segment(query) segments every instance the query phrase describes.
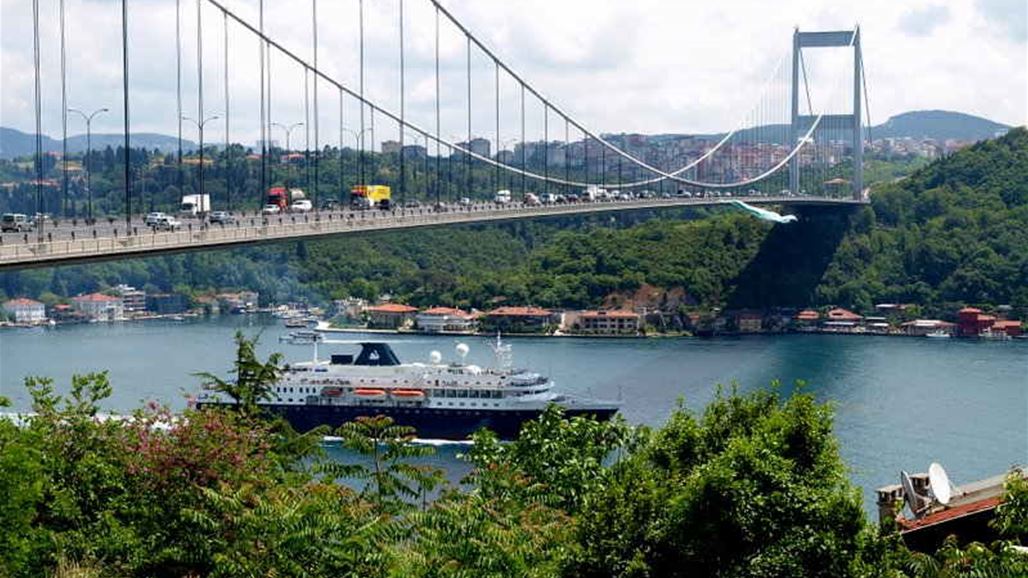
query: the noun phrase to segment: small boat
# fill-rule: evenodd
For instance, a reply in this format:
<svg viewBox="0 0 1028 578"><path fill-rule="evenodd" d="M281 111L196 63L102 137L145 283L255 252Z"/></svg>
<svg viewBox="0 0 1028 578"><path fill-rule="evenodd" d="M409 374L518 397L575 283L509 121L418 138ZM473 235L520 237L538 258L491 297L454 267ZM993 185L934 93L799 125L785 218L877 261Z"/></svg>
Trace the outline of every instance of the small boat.
<svg viewBox="0 0 1028 578"><path fill-rule="evenodd" d="M951 334L945 330L939 329L925 334L925 337L930 338L941 339L950 338Z"/></svg>
<svg viewBox="0 0 1028 578"><path fill-rule="evenodd" d="M301 330L299 331L294 331L279 337L279 341L292 344L311 344L319 342L323 340L324 336L317 332L310 330Z"/></svg>
<svg viewBox="0 0 1028 578"><path fill-rule="evenodd" d="M308 323L305 319L298 317L284 319L284 326L288 328L303 328L308 326Z"/></svg>

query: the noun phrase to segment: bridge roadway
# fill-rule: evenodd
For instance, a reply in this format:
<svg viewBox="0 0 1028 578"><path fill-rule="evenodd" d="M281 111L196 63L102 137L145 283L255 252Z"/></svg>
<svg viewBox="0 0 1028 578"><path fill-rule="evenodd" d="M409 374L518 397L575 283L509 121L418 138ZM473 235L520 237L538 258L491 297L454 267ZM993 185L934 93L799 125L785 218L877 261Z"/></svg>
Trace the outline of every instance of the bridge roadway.
<svg viewBox="0 0 1028 578"><path fill-rule="evenodd" d="M490 203L477 203L470 206L445 205L438 211L433 207L397 209L393 211L323 211L316 213L242 217L227 225L205 225L195 220L183 219L183 228L176 231L153 231L143 225L141 216L130 235L125 235L125 221L99 222L92 226L80 225L73 227L65 222L44 227L44 239L40 242L37 232L0 234L0 271L147 256L205 249L219 249L264 243L323 238L337 235L465 224L472 224L569 215L727 205L733 198L708 198L635 199L534 206L519 204L500 206ZM753 205L811 206L857 206L867 202L848 199L777 196L773 197L742 197Z"/></svg>

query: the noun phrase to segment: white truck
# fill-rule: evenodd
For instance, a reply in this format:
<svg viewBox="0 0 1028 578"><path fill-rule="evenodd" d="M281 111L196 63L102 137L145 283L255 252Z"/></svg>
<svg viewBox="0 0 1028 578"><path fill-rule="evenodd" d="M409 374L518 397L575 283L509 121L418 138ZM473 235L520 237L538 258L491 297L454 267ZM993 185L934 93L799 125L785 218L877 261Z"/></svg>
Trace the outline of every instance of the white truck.
<svg viewBox="0 0 1028 578"><path fill-rule="evenodd" d="M211 211L210 194L192 194L190 195L183 195L181 200L179 214L184 217L195 217L207 214Z"/></svg>

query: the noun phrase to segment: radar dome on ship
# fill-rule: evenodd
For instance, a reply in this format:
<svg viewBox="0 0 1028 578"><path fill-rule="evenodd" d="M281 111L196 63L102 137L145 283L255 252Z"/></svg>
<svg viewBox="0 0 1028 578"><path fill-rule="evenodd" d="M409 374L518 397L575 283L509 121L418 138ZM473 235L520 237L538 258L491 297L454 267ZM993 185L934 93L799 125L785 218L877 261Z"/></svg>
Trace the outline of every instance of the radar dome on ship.
<svg viewBox="0 0 1028 578"><path fill-rule="evenodd" d="M442 354L436 350L431 351L429 356L430 360L433 364L437 364L441 362L442 358Z"/></svg>
<svg viewBox="0 0 1028 578"><path fill-rule="evenodd" d="M456 346L456 353L462 358L466 357L469 352L469 346L464 343L458 343Z"/></svg>

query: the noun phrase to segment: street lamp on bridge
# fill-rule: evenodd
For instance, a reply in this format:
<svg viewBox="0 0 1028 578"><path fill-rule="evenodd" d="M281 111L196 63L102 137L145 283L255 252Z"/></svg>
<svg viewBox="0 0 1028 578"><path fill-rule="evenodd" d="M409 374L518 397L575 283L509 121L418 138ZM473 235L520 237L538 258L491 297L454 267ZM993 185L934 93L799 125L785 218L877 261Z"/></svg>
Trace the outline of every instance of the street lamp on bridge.
<svg viewBox="0 0 1028 578"><path fill-rule="evenodd" d="M94 117L101 113L108 112L108 108L104 107L93 111L88 115L78 109L70 108L67 110L81 116L84 120L86 124L87 140L87 150L85 160L85 164L87 184L88 205L87 207L89 220L93 220L93 200L91 184L91 171L90 167L91 147L91 123ZM64 159L65 164L68 159Z"/></svg>
<svg viewBox="0 0 1028 578"><path fill-rule="evenodd" d="M291 152L290 139L292 130L293 130L299 127L304 126L304 122L298 122L288 126L280 123L274 122L270 126L275 126L281 128L285 132L286 138L286 152L287 154Z"/></svg>
<svg viewBox="0 0 1028 578"><path fill-rule="evenodd" d="M220 118L217 114L201 120L197 120L187 116L182 116L182 119L191 122L197 126L199 134L199 194L201 195L200 208L202 209L204 205L203 201L204 187L204 129L207 123ZM211 209L208 205L207 210Z"/></svg>

